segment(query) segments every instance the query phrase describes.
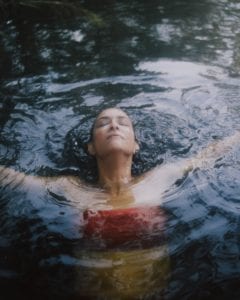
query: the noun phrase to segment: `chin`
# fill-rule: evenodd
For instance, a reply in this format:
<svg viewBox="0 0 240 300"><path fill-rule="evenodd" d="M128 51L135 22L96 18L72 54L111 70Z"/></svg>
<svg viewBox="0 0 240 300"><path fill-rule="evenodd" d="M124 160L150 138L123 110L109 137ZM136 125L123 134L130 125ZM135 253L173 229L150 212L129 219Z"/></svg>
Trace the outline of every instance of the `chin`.
<svg viewBox="0 0 240 300"><path fill-rule="evenodd" d="M115 155L117 154L121 155L122 154L127 155L131 155L131 152L129 151L130 150L123 147L120 147L116 145L117 146L113 146L109 149L108 154L108 155L115 154Z"/></svg>

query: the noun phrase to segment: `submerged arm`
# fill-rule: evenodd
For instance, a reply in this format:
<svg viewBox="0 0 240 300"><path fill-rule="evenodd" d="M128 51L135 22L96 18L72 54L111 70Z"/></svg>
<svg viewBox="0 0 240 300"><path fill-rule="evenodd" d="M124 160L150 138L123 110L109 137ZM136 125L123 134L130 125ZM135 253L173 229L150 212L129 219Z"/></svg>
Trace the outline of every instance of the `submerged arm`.
<svg viewBox="0 0 240 300"><path fill-rule="evenodd" d="M222 140L220 140L210 144L210 145L199 152L195 157L188 159L184 159L180 160L175 163L166 164L155 169L147 174L142 181L133 188L135 194L135 198L140 200L142 202L149 202L150 198L158 202L162 195L176 183L180 179L184 176L190 171L197 168L208 168L213 167L216 161L217 160L223 157L224 154L231 150L234 146L239 144L240 140L240 132L236 132L235 134Z"/></svg>
<svg viewBox="0 0 240 300"><path fill-rule="evenodd" d="M73 176L59 176L47 177L28 175L22 172L15 171L14 169L6 167L0 165L0 191L12 191L20 189L26 191L34 193L36 191L45 190L49 192L54 191L58 193L64 192L66 190L70 191L73 190L76 192L76 198L80 197L77 192L79 192L80 183L81 183L80 179Z"/></svg>
<svg viewBox="0 0 240 300"><path fill-rule="evenodd" d="M196 156L189 160L189 168L200 168L209 167L213 166L216 161L217 160L223 157L224 154L228 152L235 146L239 144L240 144L240 131L237 131L236 133L231 136L225 138L212 143L208 146L199 152Z"/></svg>
<svg viewBox="0 0 240 300"><path fill-rule="evenodd" d="M28 187L39 185L39 186L43 183L43 179L39 177L36 177L31 175L27 175L21 172L16 171L13 169L7 167L1 166L0 167L0 187L3 188L16 189L19 187L25 187L30 186Z"/></svg>
<svg viewBox="0 0 240 300"><path fill-rule="evenodd" d="M183 175L188 172L194 169L199 168L206 168L204 167L210 168L214 166L215 162L219 159L220 159L237 145L240 144L240 131L237 131L236 133L232 135L221 140L216 140L218 141L213 142L203 149L195 156L193 158L180 160L178 162L170 164L169 166L170 166L169 170L176 171L176 174L182 174ZM166 167L168 170L167 166L166 164Z"/></svg>

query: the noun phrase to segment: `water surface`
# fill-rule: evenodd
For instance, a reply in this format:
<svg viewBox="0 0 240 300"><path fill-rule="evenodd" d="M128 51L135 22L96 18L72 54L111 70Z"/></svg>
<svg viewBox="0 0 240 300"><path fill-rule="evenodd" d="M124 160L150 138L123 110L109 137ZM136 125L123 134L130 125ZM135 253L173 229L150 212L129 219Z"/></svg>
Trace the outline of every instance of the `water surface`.
<svg viewBox="0 0 240 300"><path fill-rule="evenodd" d="M183 1L105 1L100 5L91 0L85 7L96 14L97 20L86 16L56 21L34 19L28 20L21 16L16 20L9 20L0 26L2 43L0 63L1 69L1 129L0 162L16 170L35 175L76 174L87 180L93 179L87 167L88 163L86 155L80 146L87 138L91 122L97 111L114 106L125 108L134 121L141 149L133 169L134 174L140 174L154 167L194 156L200 150L216 139L222 139L240 128L239 86L240 8L238 1L221 0ZM236 147L215 163L214 167L194 170L164 194L162 207L168 216L166 227L168 257L171 266L167 273L168 283L162 292L160 282L151 292L144 292L144 299L158 299L164 292L164 299L239 299L239 208L239 147ZM56 191L48 198L41 188L23 191L20 182L14 182L14 189L1 188L1 248L1 287L6 298L18 295L35 299L45 297L63 299L78 298L80 291L76 287L76 282L83 284L89 265L109 261L107 254L90 258L76 255L82 251L80 208L62 197ZM162 275L162 262L159 258L155 273L154 284ZM121 259L132 261L134 253L130 254ZM155 254L162 257L159 249ZM117 252L115 259L120 260Z"/></svg>

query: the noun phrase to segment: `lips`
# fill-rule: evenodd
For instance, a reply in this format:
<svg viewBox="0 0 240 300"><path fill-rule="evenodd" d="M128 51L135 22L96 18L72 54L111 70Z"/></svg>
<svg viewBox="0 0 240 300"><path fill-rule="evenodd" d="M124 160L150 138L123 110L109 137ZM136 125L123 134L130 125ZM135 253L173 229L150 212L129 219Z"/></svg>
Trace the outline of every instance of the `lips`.
<svg viewBox="0 0 240 300"><path fill-rule="evenodd" d="M122 139L124 138L120 135L118 134L112 134L107 137L107 139L109 139L114 137L118 137Z"/></svg>

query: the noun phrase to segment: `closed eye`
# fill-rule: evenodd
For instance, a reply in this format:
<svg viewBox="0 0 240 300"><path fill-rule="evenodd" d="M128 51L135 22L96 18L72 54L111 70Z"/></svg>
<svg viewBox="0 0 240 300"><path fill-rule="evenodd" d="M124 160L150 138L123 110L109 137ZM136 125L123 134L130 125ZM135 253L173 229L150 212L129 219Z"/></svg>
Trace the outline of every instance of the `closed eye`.
<svg viewBox="0 0 240 300"><path fill-rule="evenodd" d="M97 120L95 124L95 128L100 128L110 124L112 120L112 118L105 116L106 117L102 117ZM117 123L122 126L131 126L131 122L127 117L123 116L119 116L115 119L117 119Z"/></svg>
<svg viewBox="0 0 240 300"><path fill-rule="evenodd" d="M132 125L131 124L129 119L125 117L118 117L118 121L119 125L128 126Z"/></svg>
<svg viewBox="0 0 240 300"><path fill-rule="evenodd" d="M97 121L95 125L96 128L98 128L108 125L110 122L110 118L104 117L103 117L98 120Z"/></svg>

